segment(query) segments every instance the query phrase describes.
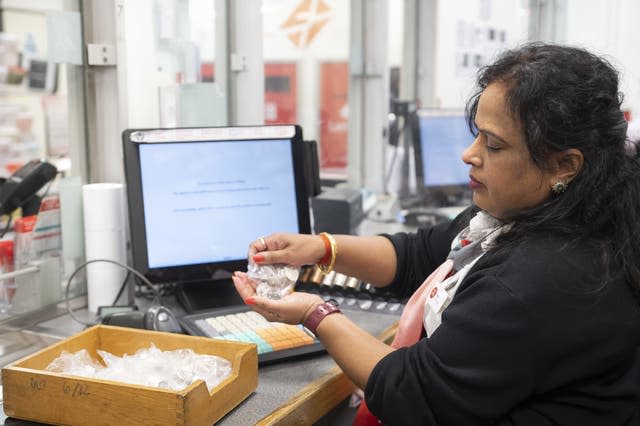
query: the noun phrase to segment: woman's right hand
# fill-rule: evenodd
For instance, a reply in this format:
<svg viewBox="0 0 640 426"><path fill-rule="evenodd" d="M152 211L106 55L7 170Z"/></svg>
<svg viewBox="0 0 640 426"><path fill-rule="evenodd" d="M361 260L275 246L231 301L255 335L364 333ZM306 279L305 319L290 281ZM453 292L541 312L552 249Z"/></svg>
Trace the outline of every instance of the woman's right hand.
<svg viewBox="0 0 640 426"><path fill-rule="evenodd" d="M258 264L285 264L293 266L299 266L318 263L325 255L325 246L322 237L315 235L301 234L275 233L268 236L258 238L250 244L249 249L248 257L251 262Z"/></svg>
<svg viewBox="0 0 640 426"><path fill-rule="evenodd" d="M295 291L278 300L272 300L268 298L256 296L256 282L249 278L246 273L242 272L236 271L232 277L235 287L245 304L250 305L252 309L271 321L275 321L284 322L290 324L303 324L315 306L323 303L323 299L318 295L302 292Z"/></svg>

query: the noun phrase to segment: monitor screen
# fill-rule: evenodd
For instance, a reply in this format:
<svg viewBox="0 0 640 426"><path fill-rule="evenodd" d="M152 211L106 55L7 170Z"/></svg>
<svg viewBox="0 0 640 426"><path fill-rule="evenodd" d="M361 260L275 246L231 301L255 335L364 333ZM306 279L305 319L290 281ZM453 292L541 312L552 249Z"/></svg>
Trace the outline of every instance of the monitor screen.
<svg viewBox="0 0 640 426"><path fill-rule="evenodd" d="M217 270L245 270L249 243L259 237L276 232L311 233L308 200L304 183L302 133L298 126L257 126L241 127L174 129L132 129L124 132L124 153L134 267L155 283L208 280Z"/></svg>
<svg viewBox="0 0 640 426"><path fill-rule="evenodd" d="M474 137L470 131L464 113L460 111L417 109L416 114L415 138L414 148L417 182L417 186L420 193L427 198L440 197L450 198L470 196L469 183L469 166L464 163L461 158L462 152L473 143Z"/></svg>

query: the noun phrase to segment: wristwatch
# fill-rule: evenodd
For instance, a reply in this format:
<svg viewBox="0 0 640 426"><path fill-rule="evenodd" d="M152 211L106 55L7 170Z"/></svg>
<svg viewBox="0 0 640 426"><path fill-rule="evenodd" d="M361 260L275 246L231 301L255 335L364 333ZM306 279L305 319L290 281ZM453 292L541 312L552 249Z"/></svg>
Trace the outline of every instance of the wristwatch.
<svg viewBox="0 0 640 426"><path fill-rule="evenodd" d="M341 312L338 307L338 303L335 299L330 299L325 302L316 306L315 308L307 318L304 322L304 326L315 335L316 334L316 330L321 321L327 316L332 314Z"/></svg>

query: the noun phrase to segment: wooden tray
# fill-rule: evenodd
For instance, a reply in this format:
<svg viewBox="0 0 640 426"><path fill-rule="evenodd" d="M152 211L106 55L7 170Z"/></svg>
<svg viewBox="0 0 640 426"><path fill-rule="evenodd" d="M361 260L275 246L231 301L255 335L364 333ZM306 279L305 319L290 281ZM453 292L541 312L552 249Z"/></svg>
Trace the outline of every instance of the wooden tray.
<svg viewBox="0 0 640 426"><path fill-rule="evenodd" d="M59 425L212 425L246 398L257 388L258 381L256 345L252 344L217 340L208 338L102 325L98 325L57 343L9 365L2 369L2 382L4 390L4 409L6 416ZM175 391L61 374L45 371L47 365L64 351L75 352L85 348L95 359L100 359L95 350L101 349L116 355L132 354L142 348L148 348L152 343L162 350L189 348L197 353L221 356L232 362L232 374L209 393L205 381L198 381L181 391Z"/></svg>

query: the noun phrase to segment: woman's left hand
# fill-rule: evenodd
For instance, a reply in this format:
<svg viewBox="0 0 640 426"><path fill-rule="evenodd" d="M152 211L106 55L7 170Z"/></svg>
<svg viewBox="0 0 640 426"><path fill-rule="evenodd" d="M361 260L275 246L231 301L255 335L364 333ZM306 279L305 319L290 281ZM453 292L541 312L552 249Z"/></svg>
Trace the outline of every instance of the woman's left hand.
<svg viewBox="0 0 640 426"><path fill-rule="evenodd" d="M303 323L314 307L324 302L320 296L302 292L294 292L287 295L279 300L274 300L256 296L256 283L248 277L246 273L242 272L236 271L232 277L236 289L246 304L251 306L251 308L269 320L293 324Z"/></svg>

